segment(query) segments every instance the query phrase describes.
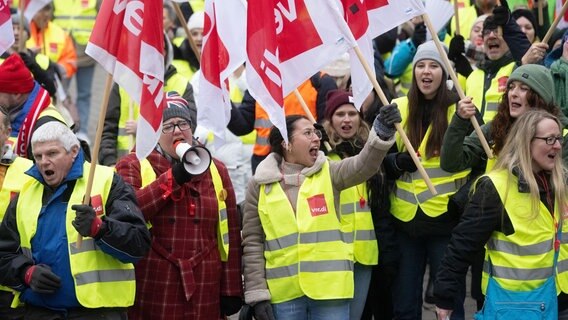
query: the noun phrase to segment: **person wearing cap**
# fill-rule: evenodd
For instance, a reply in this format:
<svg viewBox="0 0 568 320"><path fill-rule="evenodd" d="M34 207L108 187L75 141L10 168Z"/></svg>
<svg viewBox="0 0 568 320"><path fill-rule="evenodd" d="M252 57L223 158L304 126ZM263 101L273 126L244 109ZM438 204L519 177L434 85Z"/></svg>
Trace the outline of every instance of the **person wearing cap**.
<svg viewBox="0 0 568 320"><path fill-rule="evenodd" d="M388 192L389 188L384 175L384 170L381 165L381 172L376 174L365 182L340 192L341 213L354 227L353 233L354 243L354 296L350 304L350 319L356 320L360 319L370 290L378 292L384 291L389 293L381 296L380 302L387 309L392 309L392 302L389 285L396 274L397 250L392 217L389 212ZM352 92L339 89L330 91L327 96L326 110L323 126L327 133L332 150L328 154L328 159L336 161L359 154L368 138L370 129L362 114L355 108ZM370 288L371 283L380 288Z"/></svg>
<svg viewBox="0 0 568 320"><path fill-rule="evenodd" d="M489 142L494 156L498 157L502 149L510 129L518 117L529 110L535 109L544 110L556 116L560 116L560 111L554 103L554 84L548 69L540 65L528 64L515 69L508 79L505 92L500 99L497 114L493 120L481 126L485 139ZM470 118L478 112L473 104L460 101L456 114L452 118L450 125L444 137L441 155L441 168L452 173L470 168L473 170L469 181L474 181L474 177L489 171L497 159L488 159L482 146L479 137L475 132L471 132ZM481 292L481 275L484 251L479 251L472 267L472 296L477 300L478 310L482 307L484 298ZM468 198L466 189L460 198L462 209ZM568 154L566 145L563 149L563 157L568 164Z"/></svg>
<svg viewBox="0 0 568 320"><path fill-rule="evenodd" d="M30 144L31 133L39 119L45 117L55 118L64 122L66 122L58 110L51 103L51 99L48 91L43 88L32 76L19 54L13 54L0 64L0 107L4 109L5 113L9 115L12 130L10 137L14 151L17 155L27 157L27 151Z"/></svg>
<svg viewBox="0 0 568 320"><path fill-rule="evenodd" d="M12 197L19 193L22 187L30 178L25 172L32 166L32 161L15 155L9 145L4 144L8 141L11 129L9 117L0 110L0 220L2 220ZM12 302L14 295L14 291L8 287L0 286L0 318L10 320L23 319L23 308L11 308Z"/></svg>
<svg viewBox="0 0 568 320"><path fill-rule="evenodd" d="M99 163L104 165L113 166L123 156L129 153L133 146L135 139L137 128L137 122L139 115L139 105L132 100L125 90L115 83L112 88L109 97L99 152ZM173 91L181 95L189 104L192 117L192 130L195 130L197 113L194 96L194 91L189 79L178 72L176 68L172 65L172 43L164 36L164 92L168 92Z"/></svg>
<svg viewBox="0 0 568 320"><path fill-rule="evenodd" d="M443 136L456 107L457 95L449 89L447 79L448 73L434 42L430 40L419 46L413 61L413 74L412 85L407 96L392 100L400 107L402 118L401 124L438 194L432 195L405 146L401 137L397 136L396 149L388 155L385 161L385 172L390 179L395 179L395 187L390 195L390 210L395 219L400 256L398 272L393 288L394 319L420 319L422 311L422 288L426 262L430 267L430 276L434 275L450 237L451 229L457 224L459 216L448 207L449 199L466 181L469 174L469 169L452 173L440 170L440 154ZM455 319L463 319L463 303L465 287L461 293L461 303L456 303Z"/></svg>
<svg viewBox="0 0 568 320"><path fill-rule="evenodd" d="M129 311L129 319L219 319L221 315L230 315L236 313L242 305L241 255L240 230L234 191L226 167L215 158L203 172L187 171L174 145L180 143L196 146L198 142L193 138L192 117L188 102L179 96L168 95L169 101L164 109L160 138L154 150L143 160L138 160L134 152L122 158L116 165L116 170L136 191L138 203L149 226L153 239L150 253L136 265L137 292L135 304ZM202 156L201 161L206 164L208 160Z"/></svg>
<svg viewBox="0 0 568 320"><path fill-rule="evenodd" d="M64 124L58 121L49 121L37 128L33 133L31 141L34 164L26 173L31 178L10 202L0 229L0 283L17 291L13 305L25 304L25 319L125 319L127 307L133 304L135 297L135 287L134 264L148 252L151 240L141 212L137 205L134 192L112 168L97 165L90 194L86 194L88 173L92 165L85 160L78 140L72 131ZM76 242L79 236L84 237L81 246ZM89 204L82 204L85 196L90 198Z"/></svg>

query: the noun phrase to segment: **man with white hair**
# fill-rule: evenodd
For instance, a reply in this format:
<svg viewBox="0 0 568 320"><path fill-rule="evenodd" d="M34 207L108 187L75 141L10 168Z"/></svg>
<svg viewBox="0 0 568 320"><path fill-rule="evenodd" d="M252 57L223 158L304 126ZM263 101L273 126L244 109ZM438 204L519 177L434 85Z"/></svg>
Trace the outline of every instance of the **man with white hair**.
<svg viewBox="0 0 568 320"><path fill-rule="evenodd" d="M14 303L25 303L25 319L125 319L127 307L133 305L135 292L134 264L146 254L150 245L150 235L136 202L134 192L110 167L97 166L88 205L81 204L85 195L88 174L91 164L85 161L78 139L66 125L58 121L50 121L38 127L33 133L31 141L34 164L26 173L31 179L10 203L0 229L0 283L18 291ZM80 247L76 242L79 235L85 238Z"/></svg>

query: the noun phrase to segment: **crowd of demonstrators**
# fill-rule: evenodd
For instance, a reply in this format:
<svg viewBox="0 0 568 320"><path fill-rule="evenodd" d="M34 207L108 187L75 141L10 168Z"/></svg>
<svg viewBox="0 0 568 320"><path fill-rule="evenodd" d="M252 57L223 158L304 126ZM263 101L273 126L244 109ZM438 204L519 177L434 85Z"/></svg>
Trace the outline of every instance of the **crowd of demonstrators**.
<svg viewBox="0 0 568 320"><path fill-rule="evenodd" d="M204 0L193 0L179 4L198 52L194 52L170 1L164 3L165 108L160 140L147 159L137 160L134 145L139 107L116 83L112 89L103 134L93 194L90 205L81 205L90 155L63 122L73 125L78 137L86 137L95 62L83 52L102 0L72 1L56 0L41 9L29 24L12 15L16 43L0 59L0 218L0 286L0 318L94 318L99 317L145 319L214 319L235 314L246 301L257 319L298 319L322 316L327 319L421 319L422 302L437 304L439 318L463 319L464 283L467 268L472 265L472 295L479 309L489 315L495 303L485 292L548 290L551 281L513 272L521 267L545 269L558 263L559 313L567 309L562 264L565 247L561 245L558 259L549 245L532 258L512 256L505 248L547 243L556 235L546 226L562 220L553 204L563 205L562 173L568 154L564 137L568 123L568 31L557 29L547 43L540 42L552 21L547 13L541 26L538 19L537 1L460 0L460 35L456 35L453 21L438 35L449 43L447 53L466 96L460 99L448 80L448 72L433 42L426 42L426 25L417 17L373 40L376 78L391 105L383 106L377 93L371 93L358 111L353 103L348 55L331 63L297 87L316 123L311 122L293 93L284 99L289 144L273 126L264 109L247 90L243 65L229 80L232 109L223 147L218 145L212 131L197 124L199 59L207 19L203 11ZM190 173L173 144L207 147L214 159L204 173ZM400 122L439 195L432 196L399 135L394 137L393 122ZM78 114L68 96L62 111L57 76L66 88L71 78L76 77ZM469 122L475 116L496 158L489 160ZM111 267L122 270L104 284L80 273L100 274ZM436 294L422 298L424 273L429 264L429 287ZM101 291L96 299L86 295L82 282ZM77 233L85 237L83 250L74 244ZM17 44L22 37L28 46L20 51ZM117 291L126 293L118 300L111 299ZM528 219L543 227L529 228ZM116 166L117 176L105 166ZM328 141L332 150L321 147ZM95 256L97 264L87 264Z"/></svg>

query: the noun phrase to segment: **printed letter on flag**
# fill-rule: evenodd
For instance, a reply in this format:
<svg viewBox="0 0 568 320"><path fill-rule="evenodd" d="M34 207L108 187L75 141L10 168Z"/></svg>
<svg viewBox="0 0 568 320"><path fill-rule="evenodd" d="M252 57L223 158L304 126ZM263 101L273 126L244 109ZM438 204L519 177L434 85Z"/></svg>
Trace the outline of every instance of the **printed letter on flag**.
<svg viewBox="0 0 568 320"><path fill-rule="evenodd" d="M136 154L139 159L146 157L153 149L159 139L164 101L163 83L164 75L164 62L163 51L164 45L162 12L163 14L163 1L122 0L105 0L100 8L95 25L85 52L92 57L103 66L106 71L113 75L114 81L126 91L134 101L140 104L140 117L138 121L136 145Z"/></svg>
<svg viewBox="0 0 568 320"><path fill-rule="evenodd" d="M204 32L201 59L201 69L199 81L199 94L197 98L198 111L197 116L199 125L212 131L216 137L215 142L224 141L224 136L225 129L230 119L231 106L227 84L229 76L240 66L245 62L246 56L245 44L246 40L246 20L241 18L246 16L246 7L243 0L205 0L205 13Z"/></svg>
<svg viewBox="0 0 568 320"><path fill-rule="evenodd" d="M15 40L14 37L9 5L7 0L0 0L0 54L3 54L7 49L11 47Z"/></svg>

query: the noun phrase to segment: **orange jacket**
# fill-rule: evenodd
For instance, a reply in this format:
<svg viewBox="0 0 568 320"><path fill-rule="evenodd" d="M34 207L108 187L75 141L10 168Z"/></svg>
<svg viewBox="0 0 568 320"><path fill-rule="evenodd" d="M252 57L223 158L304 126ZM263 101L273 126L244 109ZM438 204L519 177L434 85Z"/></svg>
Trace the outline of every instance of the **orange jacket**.
<svg viewBox="0 0 568 320"><path fill-rule="evenodd" d="M71 37L60 27L49 21L46 29L39 30L36 24L32 21L30 24L30 37L26 44L27 47L33 50L39 49L39 52L49 57L51 61L58 63L60 65L65 68L67 79L73 76L77 70L77 54Z"/></svg>

